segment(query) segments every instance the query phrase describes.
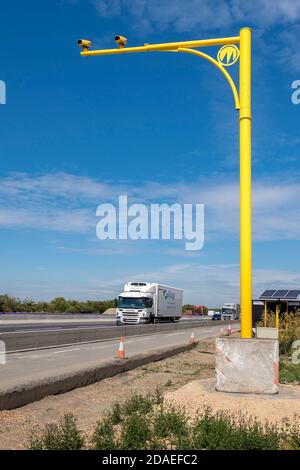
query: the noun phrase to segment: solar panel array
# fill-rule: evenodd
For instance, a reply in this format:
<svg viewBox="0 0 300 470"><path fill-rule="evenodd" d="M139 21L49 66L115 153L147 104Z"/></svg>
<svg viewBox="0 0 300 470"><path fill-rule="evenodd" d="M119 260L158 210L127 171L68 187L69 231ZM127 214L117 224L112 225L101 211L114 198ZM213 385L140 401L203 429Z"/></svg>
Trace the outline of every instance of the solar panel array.
<svg viewBox="0 0 300 470"><path fill-rule="evenodd" d="M277 290L266 290L260 297L260 298L265 297L272 297L273 295L276 291Z"/></svg>
<svg viewBox="0 0 300 470"><path fill-rule="evenodd" d="M298 299L297 298L300 294L300 290L290 290L288 293L288 295L286 295L286 298L294 298Z"/></svg>
<svg viewBox="0 0 300 470"><path fill-rule="evenodd" d="M287 299L297 300L299 295L300 295L300 288L299 290L295 289L294 290L284 289L272 289L274 290L269 289L264 291L262 295L261 294L260 299L275 299L273 300L280 299Z"/></svg>
<svg viewBox="0 0 300 470"><path fill-rule="evenodd" d="M288 294L289 290L285 289L280 289L282 290L277 290L275 294L274 295L278 298L282 298L286 296Z"/></svg>

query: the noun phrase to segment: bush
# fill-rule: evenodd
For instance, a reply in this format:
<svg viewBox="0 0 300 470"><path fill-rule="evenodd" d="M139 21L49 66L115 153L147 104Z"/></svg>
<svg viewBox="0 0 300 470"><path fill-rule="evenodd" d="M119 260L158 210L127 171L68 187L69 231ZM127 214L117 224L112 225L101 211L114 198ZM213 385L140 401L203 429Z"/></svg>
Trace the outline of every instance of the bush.
<svg viewBox="0 0 300 470"><path fill-rule="evenodd" d="M160 391L156 390L153 394L146 397L138 394L134 394L122 404L117 402L113 404L112 410L108 412L104 419L98 422L92 440L93 448L98 450L121 449L140 449L145 448L148 440L151 442L150 420L147 415L153 411L153 407L162 403L163 398ZM119 438L116 437L116 430L118 430L118 425L121 425L121 430L119 430Z"/></svg>
<svg viewBox="0 0 300 470"><path fill-rule="evenodd" d="M223 411L213 414L210 408L206 408L202 414L195 420L192 433L192 444L194 449L223 450L275 450L279 448L281 436L274 428L267 424L264 426L255 419L248 416L239 415L238 417Z"/></svg>
<svg viewBox="0 0 300 470"><path fill-rule="evenodd" d="M280 330L279 333L279 348L280 354L286 355L290 355L289 354L291 350L291 347L293 343L297 338L295 331L293 328L289 328L286 330Z"/></svg>
<svg viewBox="0 0 300 470"><path fill-rule="evenodd" d="M148 448L147 444L151 439L151 427L150 420L148 416L144 414L134 413L126 417L123 423L121 438L120 447L127 450L135 450L151 448L150 445Z"/></svg>
<svg viewBox="0 0 300 470"><path fill-rule="evenodd" d="M300 384L300 364L295 364L283 362L280 363L279 373L280 383L286 384L287 383L295 383Z"/></svg>
<svg viewBox="0 0 300 470"><path fill-rule="evenodd" d="M172 386L173 384L172 380L170 379L164 384L165 388L168 388Z"/></svg>
<svg viewBox="0 0 300 470"><path fill-rule="evenodd" d="M112 408L112 410L109 414L109 416L113 425L116 425L122 422L123 418L122 416L123 414L121 404L120 406L119 402L115 402L115 403Z"/></svg>
<svg viewBox="0 0 300 470"><path fill-rule="evenodd" d="M149 449L156 450L160 449L195 450L259 450L300 449L300 416L296 415L292 421L285 420L280 426L260 423L256 418L242 414L236 415L230 412L221 411L214 413L207 407L193 419L189 418L184 409L164 405L160 391L146 397L135 394L122 404L116 403L111 410L97 424L90 443L91 448L98 450L134 450ZM48 450L56 449L63 450L76 450L84 447L84 441L81 433L77 428L76 423L72 415L65 415L64 419L59 425L53 424L47 425L42 433L30 436L29 449Z"/></svg>
<svg viewBox="0 0 300 470"><path fill-rule="evenodd" d="M134 394L131 398L126 401L123 406L123 412L125 415L129 415L129 416L136 413L147 414L152 410L154 402L152 396L146 397L143 396L138 394Z"/></svg>
<svg viewBox="0 0 300 470"><path fill-rule="evenodd" d="M76 421L72 414L65 414L63 420L61 420L59 424L47 424L42 432L33 432L29 438L29 444L28 448L32 450L81 450L84 446L84 439L81 432L77 429Z"/></svg>
<svg viewBox="0 0 300 470"><path fill-rule="evenodd" d="M294 450L300 450L300 433L299 424L297 430L291 430L289 434L289 441L291 444L291 448Z"/></svg>
<svg viewBox="0 0 300 470"><path fill-rule="evenodd" d="M163 403L163 397L160 390L157 389L154 393L146 397L142 395L135 393L121 405L119 402L115 402L111 410L108 414L110 418L113 425L116 425L122 422L125 418L127 416L138 413L147 415L146 414L150 413L155 405L159 405Z"/></svg>
<svg viewBox="0 0 300 470"><path fill-rule="evenodd" d="M117 444L115 437L115 433L113 424L110 414L98 422L95 429L94 433L92 437L92 445L95 450L114 450L119 447Z"/></svg>
<svg viewBox="0 0 300 470"><path fill-rule="evenodd" d="M153 421L153 431L156 437L160 439L164 439L169 438L174 436L179 439L188 434L188 430L187 417L185 411L180 409L178 410L171 406L166 409L162 404L159 409L155 413Z"/></svg>
<svg viewBox="0 0 300 470"><path fill-rule="evenodd" d="M299 327L300 321L300 317L290 314L288 323L286 325L286 319L282 316L280 317L279 326L279 348L280 354L284 355L288 355L291 349L292 344L297 338L297 330ZM267 318L267 322L266 327L276 327L276 315L273 313L268 313ZM264 321L263 318L256 326L264 326Z"/></svg>

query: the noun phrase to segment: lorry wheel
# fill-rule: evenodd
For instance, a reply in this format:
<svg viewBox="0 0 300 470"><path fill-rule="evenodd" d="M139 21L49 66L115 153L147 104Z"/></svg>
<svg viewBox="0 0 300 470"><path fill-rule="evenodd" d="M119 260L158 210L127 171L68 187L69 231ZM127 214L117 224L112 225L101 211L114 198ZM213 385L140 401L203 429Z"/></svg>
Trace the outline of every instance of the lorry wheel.
<svg viewBox="0 0 300 470"><path fill-rule="evenodd" d="M121 326L121 321L120 320L116 320L116 326Z"/></svg>

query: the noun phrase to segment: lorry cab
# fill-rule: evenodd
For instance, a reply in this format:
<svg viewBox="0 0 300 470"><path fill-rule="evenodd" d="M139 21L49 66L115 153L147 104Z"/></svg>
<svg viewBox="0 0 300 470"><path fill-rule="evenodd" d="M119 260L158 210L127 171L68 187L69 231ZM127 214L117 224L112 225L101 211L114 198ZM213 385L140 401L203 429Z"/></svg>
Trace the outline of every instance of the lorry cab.
<svg viewBox="0 0 300 470"><path fill-rule="evenodd" d="M224 303L222 307L221 312L222 320L236 320L240 318L240 306L239 304L229 303Z"/></svg>
<svg viewBox="0 0 300 470"><path fill-rule="evenodd" d="M143 323L151 323L153 318L153 293L133 292L129 292L125 291L120 294L118 299L117 318L117 325L120 325L122 323L132 324Z"/></svg>

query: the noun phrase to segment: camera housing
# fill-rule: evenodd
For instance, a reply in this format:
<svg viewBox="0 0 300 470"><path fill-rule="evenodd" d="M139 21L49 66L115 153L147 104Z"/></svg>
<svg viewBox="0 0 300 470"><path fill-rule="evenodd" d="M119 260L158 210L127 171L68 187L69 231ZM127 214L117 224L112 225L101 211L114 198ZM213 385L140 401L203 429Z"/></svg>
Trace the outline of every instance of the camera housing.
<svg viewBox="0 0 300 470"><path fill-rule="evenodd" d="M127 42L127 38L123 37L124 36L116 35L114 39L117 44L119 48L122 48L126 46Z"/></svg>
<svg viewBox="0 0 300 470"><path fill-rule="evenodd" d="M80 39L77 42L77 43L81 48L82 46L83 51L86 51L91 47L92 43L90 40Z"/></svg>

